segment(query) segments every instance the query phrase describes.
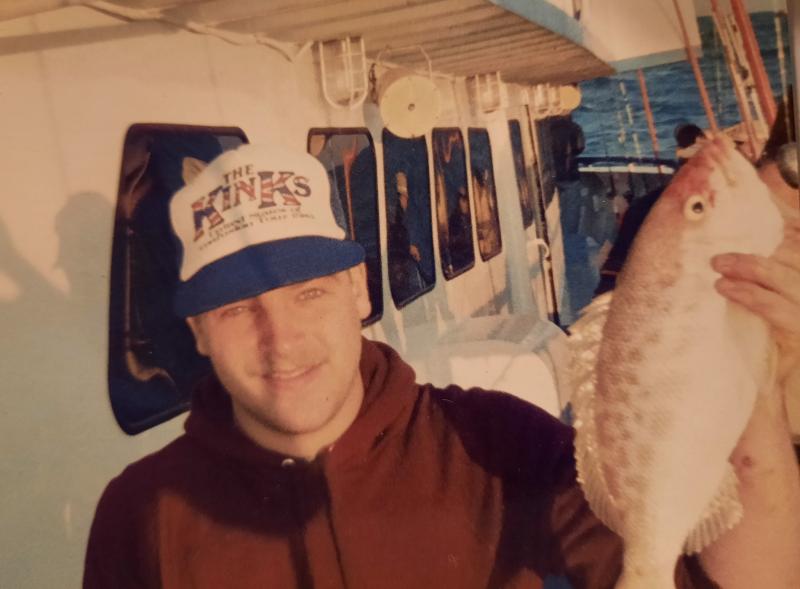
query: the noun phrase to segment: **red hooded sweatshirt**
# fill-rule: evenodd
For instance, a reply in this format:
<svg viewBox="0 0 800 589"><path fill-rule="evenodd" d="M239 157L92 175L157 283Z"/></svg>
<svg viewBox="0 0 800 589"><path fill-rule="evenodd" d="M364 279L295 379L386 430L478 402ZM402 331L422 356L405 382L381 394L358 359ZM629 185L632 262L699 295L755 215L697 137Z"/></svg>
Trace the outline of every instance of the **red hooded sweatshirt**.
<svg viewBox="0 0 800 589"><path fill-rule="evenodd" d="M571 429L531 405L503 393L415 385L413 370L385 345L364 341L361 364L366 397L358 417L345 434L312 462L291 459L259 447L235 428L229 397L214 378L198 389L183 435L158 452L130 466L107 486L98 506L87 549L84 589L166 588L300 589L537 588L548 574L566 574L576 587L612 588L621 569L621 542L591 514L575 479ZM693 559L682 560L677 569L679 586L688 586L688 576L696 577L695 586L710 586Z"/></svg>

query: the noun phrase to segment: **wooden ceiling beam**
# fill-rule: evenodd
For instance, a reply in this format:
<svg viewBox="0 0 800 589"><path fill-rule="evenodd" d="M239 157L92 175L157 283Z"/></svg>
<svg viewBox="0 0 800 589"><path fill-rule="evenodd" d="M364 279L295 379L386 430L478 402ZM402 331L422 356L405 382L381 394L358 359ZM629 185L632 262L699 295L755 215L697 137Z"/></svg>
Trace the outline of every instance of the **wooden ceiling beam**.
<svg viewBox="0 0 800 589"><path fill-rule="evenodd" d="M305 6L296 2L290 9L281 11L269 10L271 2L260 1L267 7L261 10L261 14L249 15L239 19L231 19L219 24L230 30L236 30L240 32L253 32L253 26L268 34L272 31L304 29L313 26L318 26L358 18L377 18L384 14L418 6L428 5L442 0L334 0L306 2Z"/></svg>
<svg viewBox="0 0 800 589"><path fill-rule="evenodd" d="M563 39L552 34L547 38L532 37L528 35L521 35L508 38L500 38L487 42L474 45L465 45L460 48L449 48L445 50L428 50L429 55L434 62L446 61L452 59L462 59L467 60L488 55L512 55L518 52L539 49L547 50L555 48L563 44Z"/></svg>
<svg viewBox="0 0 800 589"><path fill-rule="evenodd" d="M507 67L511 67L515 64L535 63L546 61L561 63L575 56L587 55L595 59L597 58L580 46L563 46L554 45L547 47L547 51L537 52L532 49L524 52L516 52L512 56L506 51L492 53L488 52L472 58L460 58L456 56L435 61L436 69L446 69L455 68L462 69L466 67L485 72L497 71ZM530 47L535 48L535 44Z"/></svg>
<svg viewBox="0 0 800 589"><path fill-rule="evenodd" d="M249 33L259 32L280 40L300 42L311 40L337 39L349 35L363 35L366 31L400 27L418 27L422 24L428 24L432 21L441 28L441 22L436 23L436 19L457 17L459 13L475 9L481 10L487 15L502 10L484 0L436 0L426 3L341 18L329 18L304 26L297 26L281 21L275 23L271 17L263 17L228 23L222 27L227 30Z"/></svg>
<svg viewBox="0 0 800 589"><path fill-rule="evenodd" d="M484 48L490 48L501 43L510 43L533 39L543 39L554 36L547 30L532 30L530 26L521 25L514 27L505 27L499 31L487 32L470 37L448 38L436 38L424 43L422 46L431 57L448 55L465 51L472 51ZM399 54L415 52L415 47L396 52Z"/></svg>
<svg viewBox="0 0 800 589"><path fill-rule="evenodd" d="M295 11L301 8L310 8L330 5L332 0L202 0L189 3L181 4L164 11L166 17L177 20L198 22L210 26L217 26L227 22L244 20L252 18L283 14Z"/></svg>
<svg viewBox="0 0 800 589"><path fill-rule="evenodd" d="M111 3L127 9L160 9L165 10L184 5L200 3L204 0L111 0Z"/></svg>
<svg viewBox="0 0 800 589"><path fill-rule="evenodd" d="M502 74L504 80L509 83L530 84L546 83L557 84L570 84L593 78L608 76L614 73L612 68L599 60L585 59L571 59L562 64L543 64L539 67L533 68L524 66L506 69Z"/></svg>
<svg viewBox="0 0 800 589"><path fill-rule="evenodd" d="M488 16L481 9L472 19L473 10L461 15L461 19L458 24L449 24L445 26L428 27L410 31L395 27L376 31L371 30L364 33L364 37L367 44L368 51L372 48L381 49L388 45L399 47L405 47L419 45L426 47L431 43L441 39L445 39L455 42L468 42L471 37L482 34L484 31L493 30L498 34L502 34L504 27L516 26L520 21L518 16L507 13L498 13L494 15Z"/></svg>

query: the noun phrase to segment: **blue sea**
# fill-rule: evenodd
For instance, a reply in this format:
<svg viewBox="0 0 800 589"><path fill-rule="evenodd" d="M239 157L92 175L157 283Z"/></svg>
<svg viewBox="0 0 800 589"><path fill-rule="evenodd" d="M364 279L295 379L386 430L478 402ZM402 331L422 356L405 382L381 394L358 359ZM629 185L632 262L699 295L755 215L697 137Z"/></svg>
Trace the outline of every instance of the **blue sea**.
<svg viewBox="0 0 800 589"><path fill-rule="evenodd" d="M573 119L583 127L588 142L583 156L613 156L652 157L653 153L636 71L580 83L582 104L573 114ZM679 123L692 122L703 128L709 127L690 63L685 62L653 67L644 70L662 157L673 158L675 152L674 129ZM707 90L719 125L726 128L741 121L722 47L711 17L698 18L703 50L700 63ZM775 20L775 13L763 12L750 15L776 99L782 95ZM779 16L782 29L788 81L794 79L786 15ZM625 110L629 102L634 120L631 125ZM639 149L638 154L634 134L638 137Z"/></svg>

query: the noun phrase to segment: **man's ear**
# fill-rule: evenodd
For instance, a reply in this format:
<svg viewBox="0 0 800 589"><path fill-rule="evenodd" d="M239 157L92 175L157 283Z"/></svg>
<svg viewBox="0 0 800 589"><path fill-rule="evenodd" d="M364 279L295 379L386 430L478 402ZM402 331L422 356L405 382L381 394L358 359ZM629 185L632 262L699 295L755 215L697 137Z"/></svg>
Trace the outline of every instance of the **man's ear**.
<svg viewBox="0 0 800 589"><path fill-rule="evenodd" d="M205 356L209 356L209 348L206 333L201 320L199 316L192 316L185 319L194 336L196 348L199 354Z"/></svg>
<svg viewBox="0 0 800 589"><path fill-rule="evenodd" d="M371 313L371 305L367 283L367 277L366 266L363 262L349 269L350 278L359 318L362 320L366 319Z"/></svg>

